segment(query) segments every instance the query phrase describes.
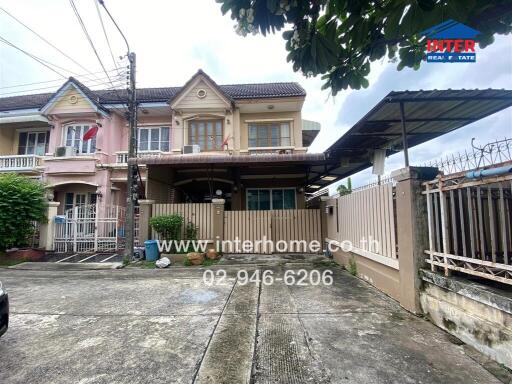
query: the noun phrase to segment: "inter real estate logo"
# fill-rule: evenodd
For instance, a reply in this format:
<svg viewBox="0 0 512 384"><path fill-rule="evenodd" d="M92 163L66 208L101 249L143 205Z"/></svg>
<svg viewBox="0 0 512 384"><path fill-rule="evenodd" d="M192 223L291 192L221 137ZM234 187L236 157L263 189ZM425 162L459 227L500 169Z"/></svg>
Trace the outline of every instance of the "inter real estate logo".
<svg viewBox="0 0 512 384"><path fill-rule="evenodd" d="M476 62L475 42L474 38L481 33L474 29L453 20L449 20L421 32L421 34L427 37L426 49L427 51L427 62L450 63L459 63Z"/></svg>

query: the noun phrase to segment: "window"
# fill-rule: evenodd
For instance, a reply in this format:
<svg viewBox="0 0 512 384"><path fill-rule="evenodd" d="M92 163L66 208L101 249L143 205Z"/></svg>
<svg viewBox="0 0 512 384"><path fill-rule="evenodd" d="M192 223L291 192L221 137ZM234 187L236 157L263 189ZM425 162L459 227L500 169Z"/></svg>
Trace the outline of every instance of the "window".
<svg viewBox="0 0 512 384"><path fill-rule="evenodd" d="M66 127L65 146L71 146L75 148L78 154L90 154L95 153L96 149L96 136L87 141L83 141L83 136L89 129L92 125L71 125Z"/></svg>
<svg viewBox="0 0 512 384"><path fill-rule="evenodd" d="M278 147L291 146L290 125L288 122L273 122L271 123L250 123L248 128L249 130L249 140L248 147Z"/></svg>
<svg viewBox="0 0 512 384"><path fill-rule="evenodd" d="M44 131L44 132L19 132L18 155L33 155L43 156L48 150L49 132Z"/></svg>
<svg viewBox="0 0 512 384"><path fill-rule="evenodd" d="M170 131L169 127L157 127L153 128L139 128L138 151L156 151L169 152L170 144Z"/></svg>
<svg viewBox="0 0 512 384"><path fill-rule="evenodd" d="M262 210L285 209L296 209L295 189L247 189L246 194L246 205L248 210Z"/></svg>
<svg viewBox="0 0 512 384"><path fill-rule="evenodd" d="M192 145L199 145L202 152L203 151L207 151L222 150L223 134L223 124L221 120L198 120L188 122L188 142Z"/></svg>

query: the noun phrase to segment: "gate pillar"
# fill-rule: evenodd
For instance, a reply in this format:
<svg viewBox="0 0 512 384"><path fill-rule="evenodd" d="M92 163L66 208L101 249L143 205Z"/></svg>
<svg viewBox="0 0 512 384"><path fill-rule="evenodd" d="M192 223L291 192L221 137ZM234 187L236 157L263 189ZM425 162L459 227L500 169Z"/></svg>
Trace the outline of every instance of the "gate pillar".
<svg viewBox="0 0 512 384"><path fill-rule="evenodd" d="M145 241L150 239L151 233L149 222L152 215L152 205L156 202L153 200L139 200L139 241L139 245L143 246L144 242Z"/></svg>
<svg viewBox="0 0 512 384"><path fill-rule="evenodd" d="M397 234L399 261L400 293L399 293L401 306L413 313L421 313L419 298L419 291L421 284L419 271L424 266L425 252L428 247L428 229L426 205L426 199L422 192L422 182L433 179L438 172L437 168L425 167L408 167L394 171L391 175L396 181L396 200Z"/></svg>
<svg viewBox="0 0 512 384"><path fill-rule="evenodd" d="M60 202L48 202L48 207L47 218L46 222L42 222L40 225L40 242L39 246L45 250L54 250L55 221L55 216L57 215L57 211L60 204Z"/></svg>
<svg viewBox="0 0 512 384"><path fill-rule="evenodd" d="M221 243L224 239L224 217L225 199L212 199L213 213L211 225L212 225L212 232L214 247L217 248L216 245Z"/></svg>

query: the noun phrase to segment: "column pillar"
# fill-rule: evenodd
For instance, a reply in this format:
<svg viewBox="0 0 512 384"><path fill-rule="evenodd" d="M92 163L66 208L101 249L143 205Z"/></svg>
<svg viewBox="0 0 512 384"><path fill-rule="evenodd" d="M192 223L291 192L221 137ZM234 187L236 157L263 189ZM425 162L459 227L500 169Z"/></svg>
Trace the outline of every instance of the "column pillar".
<svg viewBox="0 0 512 384"><path fill-rule="evenodd" d="M54 222L60 202L48 202L47 221L40 223L39 247L49 251L54 249L54 236L55 226Z"/></svg>
<svg viewBox="0 0 512 384"><path fill-rule="evenodd" d="M152 215L152 205L156 202L153 200L139 200L139 236L138 234L139 245L142 245L145 241L150 239L151 235L151 230L150 226L149 221Z"/></svg>
<svg viewBox="0 0 512 384"><path fill-rule="evenodd" d="M328 231L327 208L330 197L328 196L321 196L320 199L320 204L321 226L321 239L322 247L325 243L325 239L326 239L328 235Z"/></svg>
<svg viewBox="0 0 512 384"><path fill-rule="evenodd" d="M213 212L212 221L211 226L212 224L212 230L214 245L215 248L217 248L217 244L221 244L224 238L224 217L225 199L212 199ZM219 248L217 251L221 251Z"/></svg>
<svg viewBox="0 0 512 384"><path fill-rule="evenodd" d="M427 167L406 167L393 172L392 177L397 181L396 192L397 232L399 263L400 289L399 287L400 304L406 309L414 313L421 313L419 298L419 291L421 284L419 270L424 267L425 251L428 247L428 225L426 199L422 193L422 182L433 179L437 174L437 168Z"/></svg>

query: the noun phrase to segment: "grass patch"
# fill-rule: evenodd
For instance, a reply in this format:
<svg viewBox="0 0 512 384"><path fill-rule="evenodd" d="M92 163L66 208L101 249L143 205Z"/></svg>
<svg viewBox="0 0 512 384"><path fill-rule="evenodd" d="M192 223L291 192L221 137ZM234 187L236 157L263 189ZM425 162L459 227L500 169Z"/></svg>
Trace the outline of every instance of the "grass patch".
<svg viewBox="0 0 512 384"><path fill-rule="evenodd" d="M356 276L357 276L357 266L356 261L354 257L351 257L349 260L348 264L346 267L347 270L351 275Z"/></svg>
<svg viewBox="0 0 512 384"><path fill-rule="evenodd" d="M185 256L183 261L183 265L186 266L192 266L192 264L189 258Z"/></svg>
<svg viewBox="0 0 512 384"><path fill-rule="evenodd" d="M213 265L217 264L219 260L213 260L206 258L205 259L202 264L202 266L208 267Z"/></svg>

